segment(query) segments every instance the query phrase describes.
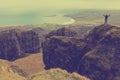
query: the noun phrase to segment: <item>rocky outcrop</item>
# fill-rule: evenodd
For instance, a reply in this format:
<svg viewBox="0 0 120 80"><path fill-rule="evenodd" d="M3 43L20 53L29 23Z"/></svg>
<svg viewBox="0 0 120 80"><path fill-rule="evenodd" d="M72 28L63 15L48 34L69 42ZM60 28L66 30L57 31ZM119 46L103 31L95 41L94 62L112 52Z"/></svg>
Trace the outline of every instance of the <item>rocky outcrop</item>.
<svg viewBox="0 0 120 80"><path fill-rule="evenodd" d="M91 48L95 47L104 37L105 39L105 36L106 34L112 32L110 31L118 28L118 27L110 25L101 25L94 28L94 29L90 31L90 32L86 37L84 40L88 43Z"/></svg>
<svg viewBox="0 0 120 80"><path fill-rule="evenodd" d="M29 28L25 29L13 29L1 30L0 33L0 59L4 59L12 61L18 58L25 56L30 53L36 53L40 52L41 44L43 41L45 37L45 30L43 30L39 28Z"/></svg>
<svg viewBox="0 0 120 80"><path fill-rule="evenodd" d="M109 25L102 25L95 27L83 40L79 39L79 40L75 38L61 37L52 37L46 40L43 45L43 56L46 69L55 68L59 67L60 68L65 69L70 72L77 72L88 77L92 80L119 80L120 78L120 66L119 62L120 58L120 28L115 26Z"/></svg>
<svg viewBox="0 0 120 80"><path fill-rule="evenodd" d="M89 31L90 31L95 27L91 26L87 26L73 25L69 25L69 27L65 27L55 30L52 31L46 35L46 38L50 38L52 36L61 36L72 37L76 37L82 39L86 37L87 34L88 36Z"/></svg>
<svg viewBox="0 0 120 80"><path fill-rule="evenodd" d="M83 41L78 39L68 37L60 36L54 36L52 37L46 41L43 45L43 56L44 62L46 66L45 68L47 69L59 67L63 69L65 69L69 71L70 72L76 71L76 69L77 69L80 58L82 58L85 52L86 53L88 50L89 52L89 48L86 47L87 44Z"/></svg>
<svg viewBox="0 0 120 80"><path fill-rule="evenodd" d="M100 26L96 28L90 33L88 37L89 37L88 39L93 42L94 40L94 43L92 47L95 46L92 50L87 53L86 54L80 61L79 69L78 72L82 74L87 76L93 80L118 80L120 79L119 75L120 77L120 61L119 63L120 57L119 58L120 54L120 28L114 26L108 25L104 26ZM91 43L90 46L92 45Z"/></svg>
<svg viewBox="0 0 120 80"><path fill-rule="evenodd" d="M50 38L52 36L64 36L71 37L75 37L77 34L75 31L68 28L60 28L60 29L52 31L47 35L46 34L46 38Z"/></svg>

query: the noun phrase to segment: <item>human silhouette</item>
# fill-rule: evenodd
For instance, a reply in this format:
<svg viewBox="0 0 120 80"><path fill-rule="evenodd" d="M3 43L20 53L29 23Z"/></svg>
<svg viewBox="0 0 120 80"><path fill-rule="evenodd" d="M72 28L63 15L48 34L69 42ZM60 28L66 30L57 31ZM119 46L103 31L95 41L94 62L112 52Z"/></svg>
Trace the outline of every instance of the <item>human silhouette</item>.
<svg viewBox="0 0 120 80"><path fill-rule="evenodd" d="M108 16L109 18L110 14L109 15L107 14L105 15L103 15L105 19L104 25L105 24L107 24L108 20Z"/></svg>

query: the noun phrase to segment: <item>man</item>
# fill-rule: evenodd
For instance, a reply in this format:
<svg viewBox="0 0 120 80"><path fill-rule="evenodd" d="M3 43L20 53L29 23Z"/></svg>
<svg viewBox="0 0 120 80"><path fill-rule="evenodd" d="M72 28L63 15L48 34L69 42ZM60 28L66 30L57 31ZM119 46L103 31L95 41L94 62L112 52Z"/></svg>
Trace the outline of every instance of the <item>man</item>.
<svg viewBox="0 0 120 80"><path fill-rule="evenodd" d="M108 18L110 15L109 13L109 15L107 14L105 15L103 15L105 19L105 20L104 24L107 24Z"/></svg>

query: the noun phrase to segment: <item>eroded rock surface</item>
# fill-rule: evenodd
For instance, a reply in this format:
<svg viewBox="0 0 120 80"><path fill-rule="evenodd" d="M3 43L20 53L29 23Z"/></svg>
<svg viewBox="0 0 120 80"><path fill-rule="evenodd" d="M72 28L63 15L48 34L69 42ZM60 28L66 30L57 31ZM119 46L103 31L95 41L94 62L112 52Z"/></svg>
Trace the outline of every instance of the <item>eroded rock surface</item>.
<svg viewBox="0 0 120 80"><path fill-rule="evenodd" d="M96 27L92 30L90 32L83 40L79 39L67 37L59 37L61 36L56 37L52 37L46 40L43 45L43 54L44 62L46 66L46 69L57 67L64 69L65 69L70 72L74 72L75 71L92 79L93 80L119 80L120 78L120 57L120 28L115 26L110 25L106 24L108 25L101 25Z"/></svg>
<svg viewBox="0 0 120 80"><path fill-rule="evenodd" d="M41 47L41 43L44 41L45 37L46 31L40 28L30 28L22 29L24 28L20 29L15 28L13 29L4 29L0 31L0 59L5 59L11 61L12 61L18 58L26 56L26 55L31 53L31 54L40 52Z"/></svg>

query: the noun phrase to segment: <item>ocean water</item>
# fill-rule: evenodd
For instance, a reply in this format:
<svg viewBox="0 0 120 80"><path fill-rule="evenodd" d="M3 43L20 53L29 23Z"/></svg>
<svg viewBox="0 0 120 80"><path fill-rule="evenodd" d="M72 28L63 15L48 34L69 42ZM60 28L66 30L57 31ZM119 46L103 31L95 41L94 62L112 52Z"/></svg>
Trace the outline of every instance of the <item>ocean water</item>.
<svg viewBox="0 0 120 80"><path fill-rule="evenodd" d="M67 24L71 24L75 22L75 20L69 17L66 17L63 15L68 14L75 12L76 11L70 10L40 10L38 11L31 11L15 12L10 11L8 12L4 12L4 11L0 13L0 26L10 26L21 25L38 24L48 23L55 24L62 24L66 25Z"/></svg>

